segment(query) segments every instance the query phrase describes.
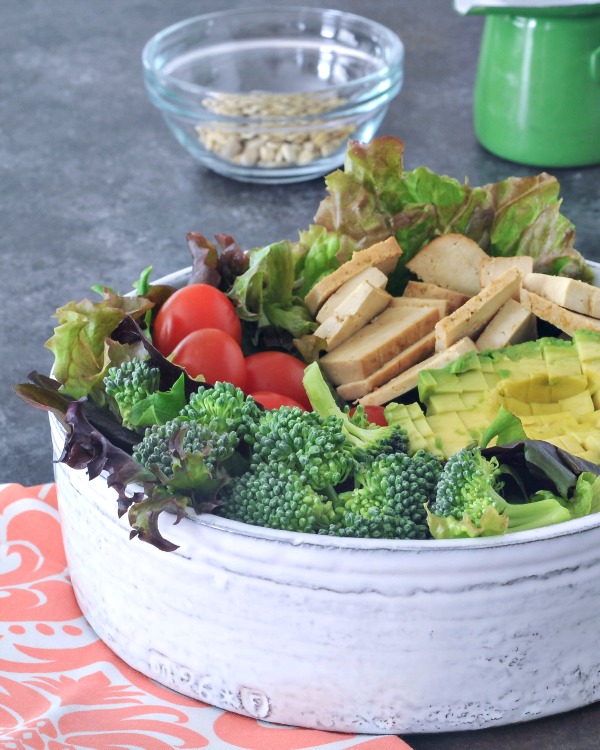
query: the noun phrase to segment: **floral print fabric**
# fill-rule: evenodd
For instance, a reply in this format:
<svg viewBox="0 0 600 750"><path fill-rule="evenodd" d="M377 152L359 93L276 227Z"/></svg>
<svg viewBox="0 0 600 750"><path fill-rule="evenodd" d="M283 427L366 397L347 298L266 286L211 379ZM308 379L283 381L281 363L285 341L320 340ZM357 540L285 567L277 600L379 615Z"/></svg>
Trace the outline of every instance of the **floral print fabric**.
<svg viewBox="0 0 600 750"><path fill-rule="evenodd" d="M411 750L400 737L354 735L278 726L223 711L177 693L152 681L123 662L97 637L80 612L70 581L62 543L54 484L27 488L13 484L0 486L0 750L161 750L184 749L235 750L308 750L313 747L334 750Z"/></svg>

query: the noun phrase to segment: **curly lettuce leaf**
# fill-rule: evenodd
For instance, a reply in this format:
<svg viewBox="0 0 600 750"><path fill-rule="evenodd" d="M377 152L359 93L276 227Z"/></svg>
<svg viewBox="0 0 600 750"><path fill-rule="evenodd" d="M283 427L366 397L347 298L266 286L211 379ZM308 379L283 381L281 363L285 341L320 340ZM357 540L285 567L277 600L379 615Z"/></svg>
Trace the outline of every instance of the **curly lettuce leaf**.
<svg viewBox="0 0 600 750"><path fill-rule="evenodd" d="M142 297L122 297L108 290L103 301L95 302L85 299L79 302L71 302L57 310L54 316L59 320L59 326L54 330L54 334L46 343L46 347L54 353L53 375L61 384L62 389L74 398L80 398L88 395L101 397L103 379L110 365L121 363L131 353L123 351L122 347L111 347L109 340L111 333L126 316L142 316L154 305L151 301Z"/></svg>
<svg viewBox="0 0 600 750"><path fill-rule="evenodd" d="M292 336L297 337L314 330L315 325L301 298L297 295L295 286L296 282L295 269L296 258L292 244L287 240L249 251L248 255L249 265L248 270L234 280L229 296L235 304L239 317L243 320L256 324L258 335L262 329L272 326L281 328L289 332Z"/></svg>
<svg viewBox="0 0 600 750"><path fill-rule="evenodd" d="M407 172L403 167L404 144L398 138L378 138L367 144L353 142L349 144L343 171L337 170L326 177L327 195L318 208L315 223L340 240L346 236L360 249L394 234L404 252L391 287L400 287L407 276L403 267L422 247L437 236L447 233L460 233L469 236L491 255L506 256L524 254L533 255L535 271L591 280L591 272L580 253L574 247L575 231L571 222L560 214L559 185L557 179L545 173L532 177L510 177L497 183L474 188L451 177L435 174L424 166Z"/></svg>
<svg viewBox="0 0 600 750"><path fill-rule="evenodd" d="M328 232L324 227L317 225L311 225L309 229L300 233L298 248L298 261L296 265L296 275L302 280L302 285L299 291L299 296L304 297L313 285L336 269L346 261L350 259L353 253L359 248L349 236Z"/></svg>
<svg viewBox="0 0 600 750"><path fill-rule="evenodd" d="M90 480L105 473L108 486L117 492L119 517L127 513L132 530L130 537L136 536L164 551L172 551L178 547L162 536L158 524L158 517L164 510L174 514L176 523L185 513L191 502L186 496L173 493L158 484L156 476L150 471L136 462L130 454L117 447L88 420L85 411L86 401L71 402L65 416L68 432L64 448L59 460L72 468L87 471Z"/></svg>

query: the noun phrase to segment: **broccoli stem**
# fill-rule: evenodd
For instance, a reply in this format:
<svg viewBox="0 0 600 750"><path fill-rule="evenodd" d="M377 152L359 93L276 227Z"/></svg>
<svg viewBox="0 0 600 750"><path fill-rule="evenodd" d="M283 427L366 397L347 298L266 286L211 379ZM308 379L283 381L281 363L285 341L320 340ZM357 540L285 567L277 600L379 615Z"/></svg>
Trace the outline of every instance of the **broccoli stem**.
<svg viewBox="0 0 600 750"><path fill-rule="evenodd" d="M330 416L343 417L343 413L337 404L326 381L323 377L318 363L314 362L305 368L303 379L303 384L310 402L314 410L323 418Z"/></svg>
<svg viewBox="0 0 600 750"><path fill-rule="evenodd" d="M554 498L546 498L546 499L520 504L509 503L504 501L504 512L509 520L507 531L513 532L531 529L551 525L565 521L570 520L571 515L568 509L564 507Z"/></svg>
<svg viewBox="0 0 600 750"><path fill-rule="evenodd" d="M503 498L490 484L487 489L492 504L500 514L505 515L508 519L507 533L537 528L562 522L570 519L571 515L568 509L563 506L556 498L546 498L535 501L523 503L512 503Z"/></svg>
<svg viewBox="0 0 600 750"><path fill-rule="evenodd" d="M373 432L367 428L362 428L351 421L338 405L328 385L323 376L318 363L314 362L305 369L303 383L310 402L314 410L323 418L334 416L342 420L344 432L347 440L357 447L361 447L373 440Z"/></svg>

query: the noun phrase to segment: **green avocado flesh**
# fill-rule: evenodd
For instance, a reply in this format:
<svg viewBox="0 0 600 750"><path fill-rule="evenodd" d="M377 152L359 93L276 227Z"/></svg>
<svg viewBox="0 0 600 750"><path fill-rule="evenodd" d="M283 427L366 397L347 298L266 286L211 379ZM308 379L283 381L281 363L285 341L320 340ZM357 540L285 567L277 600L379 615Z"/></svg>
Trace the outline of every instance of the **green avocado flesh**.
<svg viewBox="0 0 600 750"><path fill-rule="evenodd" d="M399 424L407 430L412 450L426 449L446 458L474 440L479 441L484 430L495 418L501 406L519 418L528 437L547 441L577 456L600 464L600 333L582 330L575 333L572 339L545 338L492 351L470 352L442 369L424 371L420 373L418 386L420 403L407 404L393 403L386 406L386 416L391 423Z"/></svg>

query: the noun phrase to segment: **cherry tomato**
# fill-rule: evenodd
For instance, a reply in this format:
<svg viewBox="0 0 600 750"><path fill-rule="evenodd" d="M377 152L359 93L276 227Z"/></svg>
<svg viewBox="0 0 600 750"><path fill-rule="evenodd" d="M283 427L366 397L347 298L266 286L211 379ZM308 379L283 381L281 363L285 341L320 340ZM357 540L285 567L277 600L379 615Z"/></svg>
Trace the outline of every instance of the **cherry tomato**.
<svg viewBox="0 0 600 750"><path fill-rule="evenodd" d="M205 328L216 328L226 332L240 345L242 340L241 325L233 304L225 294L215 287L205 284L192 284L179 289L170 296L158 311L153 328L153 343L164 356L169 356L180 342L191 332Z"/></svg>
<svg viewBox="0 0 600 750"><path fill-rule="evenodd" d="M291 354L277 351L266 351L250 355L246 359L247 382L246 387L246 392L267 391L284 395L292 398L307 410L313 410L302 383L306 365Z"/></svg>
<svg viewBox="0 0 600 750"><path fill-rule="evenodd" d="M249 394L251 396L260 404L269 410L278 408L281 406L285 406L298 407L304 410L306 410L302 405L293 399L282 394L266 391L256 391Z"/></svg>
<svg viewBox="0 0 600 750"><path fill-rule="evenodd" d="M363 406L367 420L372 423L382 426L387 426L388 424L384 414L384 407L380 406L373 405L369 406ZM357 409L354 408L350 410L350 416L352 416Z"/></svg>
<svg viewBox="0 0 600 750"><path fill-rule="evenodd" d="M246 370L244 356L240 347L236 340L222 330L214 328L204 328L190 333L175 347L171 358L174 363L184 368L191 377L203 376L206 382L213 384L218 381L229 382L244 390L246 382Z"/></svg>

